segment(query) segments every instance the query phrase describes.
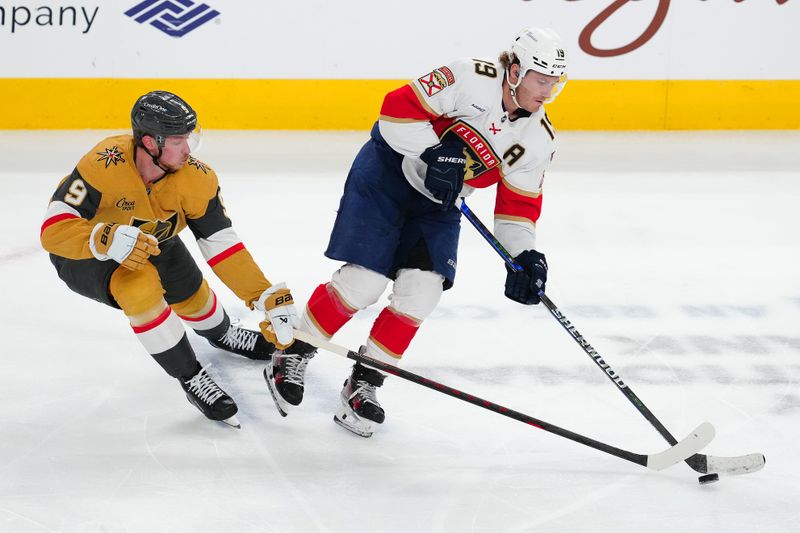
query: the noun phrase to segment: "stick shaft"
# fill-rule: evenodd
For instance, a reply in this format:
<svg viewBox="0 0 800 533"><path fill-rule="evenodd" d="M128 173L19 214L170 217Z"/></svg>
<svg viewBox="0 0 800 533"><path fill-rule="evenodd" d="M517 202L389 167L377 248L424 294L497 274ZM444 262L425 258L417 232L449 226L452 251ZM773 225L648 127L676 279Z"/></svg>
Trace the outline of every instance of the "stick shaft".
<svg viewBox="0 0 800 533"><path fill-rule="evenodd" d="M648 466L648 456L627 451L596 440L563 428L534 417L484 399L403 369L334 344L299 330L295 330L295 338L321 348L338 354L365 365L444 394L551 433L628 461L644 466Z"/></svg>
<svg viewBox="0 0 800 533"><path fill-rule="evenodd" d="M539 295L542 302L551 314L572 337L581 348L606 375L636 408L662 436L669 444L674 445L678 442L674 437L641 400L622 380L616 372L610 367L585 338L577 330L570 321L542 291ZM516 263L510 254L469 208L463 200L459 199L457 204L464 217L471 223L498 254L511 268L519 271L523 268ZM706 455L696 454L686 459L686 463L695 470L706 471Z"/></svg>
<svg viewBox="0 0 800 533"><path fill-rule="evenodd" d="M632 390L620 377L594 348L572 324L568 319L545 294L541 294L540 299L551 314L590 358L606 375L636 408L656 429L670 444L674 445L677 441L674 437Z"/></svg>

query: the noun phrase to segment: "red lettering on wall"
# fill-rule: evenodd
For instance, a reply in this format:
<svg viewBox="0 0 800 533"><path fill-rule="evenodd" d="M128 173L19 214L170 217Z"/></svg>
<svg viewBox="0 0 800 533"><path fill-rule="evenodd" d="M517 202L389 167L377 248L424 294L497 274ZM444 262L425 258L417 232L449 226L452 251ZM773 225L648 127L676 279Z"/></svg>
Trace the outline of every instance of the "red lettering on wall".
<svg viewBox="0 0 800 533"><path fill-rule="evenodd" d="M665 19L669 8L670 0L659 0L658 6L654 17L648 26L640 36L628 44L617 48L609 49L601 49L597 48L591 44L591 37L595 30L615 12L632 0L616 0L590 21L580 34L579 39L579 45L582 50L588 54L599 57L608 57L626 54L640 47L650 40L659 30Z"/></svg>
<svg viewBox="0 0 800 533"><path fill-rule="evenodd" d="M642 34L628 44L616 48L604 49L595 47L591 42L592 35L601 25L619 9L628 3L636 0L615 0L588 23L579 35L579 46L587 54L598 57L609 57L621 55L634 51L648 42L658 31L662 25L669 10L670 0L658 0L658 5L653 18ZM777 5L785 4L790 0L775 0ZM746 0L732 0L736 3L741 3ZM579 0L565 0L569 1L581 1Z"/></svg>

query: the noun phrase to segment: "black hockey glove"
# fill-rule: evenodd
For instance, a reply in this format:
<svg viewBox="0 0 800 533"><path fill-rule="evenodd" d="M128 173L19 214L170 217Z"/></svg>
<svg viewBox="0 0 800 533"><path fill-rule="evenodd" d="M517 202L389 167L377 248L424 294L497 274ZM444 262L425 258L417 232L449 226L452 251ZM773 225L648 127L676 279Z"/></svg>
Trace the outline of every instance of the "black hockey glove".
<svg viewBox="0 0 800 533"><path fill-rule="evenodd" d="M425 179L425 186L435 198L441 201L443 210L450 209L454 204L462 188L463 184L467 160L464 154L464 147L459 143L440 143L425 150L420 157L428 166Z"/></svg>
<svg viewBox="0 0 800 533"><path fill-rule="evenodd" d="M524 269L517 272L507 265L507 276L505 286L505 296L512 300L525 305L537 304L540 302L539 291L544 291L547 278L548 266L544 255L535 250L526 250L513 259Z"/></svg>

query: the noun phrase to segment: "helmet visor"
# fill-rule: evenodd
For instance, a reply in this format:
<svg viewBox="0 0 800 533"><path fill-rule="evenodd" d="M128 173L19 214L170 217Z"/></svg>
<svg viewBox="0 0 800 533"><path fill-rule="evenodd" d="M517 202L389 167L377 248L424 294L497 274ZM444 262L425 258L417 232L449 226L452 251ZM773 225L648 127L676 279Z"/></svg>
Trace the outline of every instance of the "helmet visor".
<svg viewBox="0 0 800 533"><path fill-rule="evenodd" d="M181 147L184 143L187 145L190 154L195 154L200 150L202 143L202 133L200 127L196 126L192 132L183 134L169 135L161 137L161 143L160 145L162 148L167 146L174 147Z"/></svg>
<svg viewBox="0 0 800 533"><path fill-rule="evenodd" d="M199 123L198 123L193 131L189 133L187 141L192 154L197 154L201 150L202 146L202 129Z"/></svg>
<svg viewBox="0 0 800 533"><path fill-rule="evenodd" d="M546 104L553 102L558 95L563 89L567 81L567 74L563 74L556 83L551 91L550 95L545 101Z"/></svg>

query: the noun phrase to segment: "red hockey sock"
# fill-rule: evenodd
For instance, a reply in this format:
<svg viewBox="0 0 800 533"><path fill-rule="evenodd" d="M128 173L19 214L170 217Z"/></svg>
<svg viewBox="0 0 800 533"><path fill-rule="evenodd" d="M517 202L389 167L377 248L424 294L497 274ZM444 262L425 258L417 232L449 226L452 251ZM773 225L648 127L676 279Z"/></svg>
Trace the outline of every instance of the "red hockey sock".
<svg viewBox="0 0 800 533"><path fill-rule="evenodd" d="M388 354L397 359L401 358L413 338L419 329L421 323L409 316L400 314L387 307L383 309L375 321L370 334L370 340Z"/></svg>
<svg viewBox="0 0 800 533"><path fill-rule="evenodd" d="M308 316L317 328L329 337L333 336L342 326L350 320L357 310L350 307L341 299L333 288L329 282L318 286L309 299L307 306L307 312Z"/></svg>

